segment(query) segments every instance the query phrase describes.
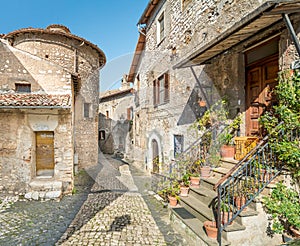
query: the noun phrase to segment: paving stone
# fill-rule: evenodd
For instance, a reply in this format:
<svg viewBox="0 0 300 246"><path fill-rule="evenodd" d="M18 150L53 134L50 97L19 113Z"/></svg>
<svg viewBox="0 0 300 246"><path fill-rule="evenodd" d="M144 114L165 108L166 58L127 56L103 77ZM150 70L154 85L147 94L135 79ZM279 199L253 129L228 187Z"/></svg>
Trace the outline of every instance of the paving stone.
<svg viewBox="0 0 300 246"><path fill-rule="evenodd" d="M106 161L100 160L100 167L96 167L92 170L87 170L74 178L77 191L76 195L63 197L60 202L50 201L19 200L3 213L0 209L0 236L1 246L20 245L105 245L175 245L186 245L180 235L175 232L169 224L168 211L144 188L150 185L152 177L120 161L106 156ZM53 196L61 195L52 193ZM46 192L43 196L48 197ZM33 194L29 194L31 199ZM167 242L177 242L172 244Z"/></svg>

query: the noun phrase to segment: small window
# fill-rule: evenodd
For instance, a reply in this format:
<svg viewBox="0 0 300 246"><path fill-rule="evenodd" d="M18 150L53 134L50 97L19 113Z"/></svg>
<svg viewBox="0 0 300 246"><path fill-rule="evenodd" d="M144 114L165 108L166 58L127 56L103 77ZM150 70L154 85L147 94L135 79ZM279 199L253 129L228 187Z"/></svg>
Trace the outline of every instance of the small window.
<svg viewBox="0 0 300 246"><path fill-rule="evenodd" d="M31 91L31 85L29 84L24 84L20 83L18 84L19 83L15 84L15 91L19 93L30 93Z"/></svg>
<svg viewBox="0 0 300 246"><path fill-rule="evenodd" d="M90 118L90 110L91 104L89 103L84 103L84 118Z"/></svg>
<svg viewBox="0 0 300 246"><path fill-rule="evenodd" d="M129 108L127 108L127 120L132 120L133 118L133 108L131 107Z"/></svg>
<svg viewBox="0 0 300 246"><path fill-rule="evenodd" d="M105 132L106 131L102 130L100 131L99 132L99 139L101 140L105 140Z"/></svg>
<svg viewBox="0 0 300 246"><path fill-rule="evenodd" d="M169 74L167 73L165 73L156 80L153 83L153 99L154 105L157 105L169 102Z"/></svg>
<svg viewBox="0 0 300 246"><path fill-rule="evenodd" d="M162 13L158 20L157 27L157 41L158 45L164 38L165 36L165 26L164 13Z"/></svg>
<svg viewBox="0 0 300 246"><path fill-rule="evenodd" d="M175 158L183 152L184 146L184 136L182 135L174 135L174 156Z"/></svg>
<svg viewBox="0 0 300 246"><path fill-rule="evenodd" d="M109 117L109 111L106 111L106 119L109 119L110 115Z"/></svg>

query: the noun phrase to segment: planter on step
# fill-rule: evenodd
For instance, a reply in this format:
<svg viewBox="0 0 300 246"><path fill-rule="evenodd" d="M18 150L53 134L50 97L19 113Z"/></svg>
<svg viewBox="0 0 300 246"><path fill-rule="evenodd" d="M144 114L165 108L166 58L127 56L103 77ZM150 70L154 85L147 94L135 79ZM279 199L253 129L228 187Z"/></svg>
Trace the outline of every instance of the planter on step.
<svg viewBox="0 0 300 246"><path fill-rule="evenodd" d="M187 186L180 186L180 196L184 197L188 196L189 187Z"/></svg>
<svg viewBox="0 0 300 246"><path fill-rule="evenodd" d="M244 196L235 196L234 198L235 204L238 210L240 210L242 206L244 206L246 202L246 197ZM242 210L245 211L247 210L247 207L246 207Z"/></svg>
<svg viewBox="0 0 300 246"><path fill-rule="evenodd" d="M204 224L204 226L207 236L211 238L216 239L217 237L217 232L218 230L216 226L216 222L212 221L205 221Z"/></svg>
<svg viewBox="0 0 300 246"><path fill-rule="evenodd" d="M299 229L292 226L290 226L290 230L292 231L295 238L300 238L300 230Z"/></svg>
<svg viewBox="0 0 300 246"><path fill-rule="evenodd" d="M190 186L193 187L199 188L200 186L200 177L199 176L195 177L197 176L191 176L190 179Z"/></svg>
<svg viewBox="0 0 300 246"><path fill-rule="evenodd" d="M211 167L209 166L204 166L202 167L201 168L201 178L209 178L210 176Z"/></svg>
<svg viewBox="0 0 300 246"><path fill-rule="evenodd" d="M233 214L230 210L230 212L222 211L221 212L221 220L223 225L228 223L229 219L232 218ZM229 224L230 226L233 222L233 221Z"/></svg>
<svg viewBox="0 0 300 246"><path fill-rule="evenodd" d="M227 145L222 145L221 147L220 154L222 158L234 158L235 152L235 146Z"/></svg>
<svg viewBox="0 0 300 246"><path fill-rule="evenodd" d="M169 204L171 207L175 207L176 206L178 202L177 197L169 196L168 195Z"/></svg>

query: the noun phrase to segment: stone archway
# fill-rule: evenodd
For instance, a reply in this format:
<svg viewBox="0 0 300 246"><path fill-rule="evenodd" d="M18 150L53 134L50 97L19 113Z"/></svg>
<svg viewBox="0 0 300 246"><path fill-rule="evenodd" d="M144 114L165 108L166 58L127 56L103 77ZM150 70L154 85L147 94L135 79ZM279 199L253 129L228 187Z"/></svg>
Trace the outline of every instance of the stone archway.
<svg viewBox="0 0 300 246"><path fill-rule="evenodd" d="M151 170L155 173L159 173L159 161L160 163L159 154L159 150L157 141L154 139L153 138L151 143L152 153L152 163L153 169Z"/></svg>

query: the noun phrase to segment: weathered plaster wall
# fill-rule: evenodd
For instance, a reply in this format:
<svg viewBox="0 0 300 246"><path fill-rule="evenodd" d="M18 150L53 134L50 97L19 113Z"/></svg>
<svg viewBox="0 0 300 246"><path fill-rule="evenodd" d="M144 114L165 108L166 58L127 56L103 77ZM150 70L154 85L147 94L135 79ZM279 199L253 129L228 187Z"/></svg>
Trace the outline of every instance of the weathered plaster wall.
<svg viewBox="0 0 300 246"><path fill-rule="evenodd" d="M35 132L40 131L54 131L54 157L55 161L54 174L54 179L63 182L64 192L71 192L73 185L73 147L71 118L71 114L69 110L15 110L1 110L0 115L0 167L0 191L18 194L24 194L29 188L29 183L36 175L35 152L36 147L35 136Z"/></svg>
<svg viewBox="0 0 300 246"><path fill-rule="evenodd" d="M14 48L10 46L4 40L0 44L0 79L1 77L0 86L0 91L5 92L14 92L15 88L15 83L22 83L26 82L31 84L31 91L37 93L60 94L71 94L71 75L63 68L50 62L30 54Z"/></svg>
<svg viewBox="0 0 300 246"><path fill-rule="evenodd" d="M71 89L71 78L70 73L80 74L80 90L75 98L75 118L74 126L75 128L75 151L78 157L79 163L78 163L81 168L97 164L98 160L98 121L99 69L99 53L90 46L79 40L72 39L59 34L52 34L42 33L37 36L31 33L23 33L14 39L14 47L27 52L61 68L69 72L67 78L60 79L64 84L63 88ZM83 112L84 103L91 103L89 118L85 118ZM42 73L47 74L50 70L41 70ZM49 73L56 75L57 70Z"/></svg>

